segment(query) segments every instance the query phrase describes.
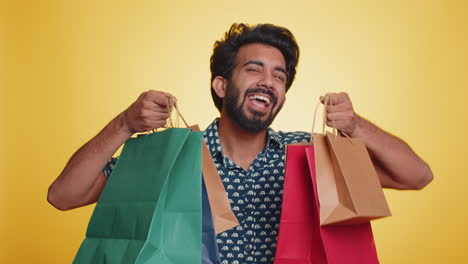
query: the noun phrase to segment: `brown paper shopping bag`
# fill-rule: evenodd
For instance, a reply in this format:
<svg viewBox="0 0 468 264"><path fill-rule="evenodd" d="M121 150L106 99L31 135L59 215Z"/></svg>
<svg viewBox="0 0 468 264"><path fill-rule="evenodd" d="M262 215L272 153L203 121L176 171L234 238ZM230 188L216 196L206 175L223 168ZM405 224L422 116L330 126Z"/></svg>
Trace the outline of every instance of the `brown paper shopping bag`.
<svg viewBox="0 0 468 264"><path fill-rule="evenodd" d="M380 183L377 174L364 144L360 139L340 136L335 128L333 134L328 132L325 136L325 127L323 123L323 130L322 134L312 134L312 142L315 150L316 176L320 210L320 223L322 226L327 225L343 225L363 223L375 219L392 215L391 214ZM326 98L325 107L328 107ZM324 116L324 124L326 119Z"/></svg>
<svg viewBox="0 0 468 264"><path fill-rule="evenodd" d="M202 169L211 209L214 226L216 234L218 234L239 225L239 223L231 208L226 191L215 166L205 141L203 139L202 144ZM198 124L190 127L194 131L200 131Z"/></svg>

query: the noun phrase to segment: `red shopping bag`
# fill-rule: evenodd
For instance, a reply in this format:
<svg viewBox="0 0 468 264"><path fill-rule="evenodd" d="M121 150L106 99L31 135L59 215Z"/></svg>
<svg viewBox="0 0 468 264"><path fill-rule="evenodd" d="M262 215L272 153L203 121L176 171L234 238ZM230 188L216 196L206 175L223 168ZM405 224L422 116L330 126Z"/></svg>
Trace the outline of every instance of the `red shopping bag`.
<svg viewBox="0 0 468 264"><path fill-rule="evenodd" d="M310 145L288 145L286 156L285 181L284 187L281 218L275 259L274 264L372 264L379 263L374 242L370 223L357 224L346 226L320 226L319 207L315 176L314 148Z"/></svg>

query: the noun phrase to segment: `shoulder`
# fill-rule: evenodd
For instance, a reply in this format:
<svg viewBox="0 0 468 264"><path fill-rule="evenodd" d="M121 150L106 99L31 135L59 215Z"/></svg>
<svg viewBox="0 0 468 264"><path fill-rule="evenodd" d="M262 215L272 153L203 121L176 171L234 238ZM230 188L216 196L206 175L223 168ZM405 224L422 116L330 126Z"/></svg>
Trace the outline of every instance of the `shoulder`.
<svg viewBox="0 0 468 264"><path fill-rule="evenodd" d="M296 143L309 142L310 140L310 133L306 132L299 131L291 132L287 132L279 131L275 133L277 134L280 141L284 144L292 144Z"/></svg>

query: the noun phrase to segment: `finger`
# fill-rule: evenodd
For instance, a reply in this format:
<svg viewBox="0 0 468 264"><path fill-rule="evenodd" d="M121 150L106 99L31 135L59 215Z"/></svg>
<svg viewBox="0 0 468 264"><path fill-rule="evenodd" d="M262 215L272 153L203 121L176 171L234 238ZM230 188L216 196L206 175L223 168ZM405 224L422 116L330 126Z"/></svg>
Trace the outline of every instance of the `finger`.
<svg viewBox="0 0 468 264"><path fill-rule="evenodd" d="M337 103L337 99L335 98L339 95L336 93L326 93L325 95L320 97L320 100L322 104L326 104L325 103L328 99L327 105L333 105Z"/></svg>
<svg viewBox="0 0 468 264"><path fill-rule="evenodd" d="M173 95L169 93L165 92L160 92L162 93L169 97L171 97L175 103L177 100L177 98Z"/></svg>
<svg viewBox="0 0 468 264"><path fill-rule="evenodd" d="M142 131L147 131L160 128L165 126L167 121L165 120L160 120L156 121L146 122L142 127Z"/></svg>
<svg viewBox="0 0 468 264"><path fill-rule="evenodd" d="M323 96L320 96L320 100L322 104L325 104L325 102L328 96L328 104L330 104L330 97L336 95L335 93L327 93Z"/></svg>
<svg viewBox="0 0 468 264"><path fill-rule="evenodd" d="M144 103L146 108L150 109L155 112L168 113L170 113L176 101L176 98L171 95L172 94L162 92L150 91L146 96Z"/></svg>
<svg viewBox="0 0 468 264"><path fill-rule="evenodd" d="M138 113L137 117L138 117L145 122L150 122L168 119L170 115L170 113L166 112L156 112L152 110L154 109L150 109L146 108L148 109L143 109Z"/></svg>
<svg viewBox="0 0 468 264"><path fill-rule="evenodd" d="M345 102L345 99L343 95L339 94L333 94L329 96L331 97L330 98L329 101L331 105L337 105Z"/></svg>
<svg viewBox="0 0 468 264"><path fill-rule="evenodd" d="M173 105L177 102L177 98L171 94L169 93L160 91L160 93L164 94L166 96L166 100L167 102L167 97L170 97L170 99Z"/></svg>
<svg viewBox="0 0 468 264"><path fill-rule="evenodd" d="M149 108L152 112L157 113L161 113L169 115L171 113L171 109L166 106L161 106L152 102L150 103L152 104Z"/></svg>
<svg viewBox="0 0 468 264"><path fill-rule="evenodd" d="M167 120L170 116L171 114L167 112L159 113L161 112L156 112L155 114L151 116L151 120L157 121L162 120Z"/></svg>
<svg viewBox="0 0 468 264"><path fill-rule="evenodd" d="M344 129L344 128L346 124L346 122L342 120L338 120L340 121L328 121L326 122L327 126L336 128L336 129L340 130Z"/></svg>
<svg viewBox="0 0 468 264"><path fill-rule="evenodd" d="M323 103L325 103L325 98L328 97L328 104L333 105L335 105L343 103L350 102L350 100L348 94L344 92L340 93L327 93L325 96L321 97L322 104Z"/></svg>
<svg viewBox="0 0 468 264"><path fill-rule="evenodd" d="M162 120L166 120L169 118L170 114L171 113L165 112L158 112L148 111L148 113L147 111L143 117L150 122L158 121Z"/></svg>
<svg viewBox="0 0 468 264"><path fill-rule="evenodd" d="M159 113L169 113L170 111L170 109L165 105L161 105L152 100L149 95L146 95L144 99L140 102L143 111L148 110L152 112Z"/></svg>
<svg viewBox="0 0 468 264"><path fill-rule="evenodd" d="M155 128L153 129L157 128L160 128L166 126L167 121L165 120L159 120L161 121L156 121L151 125Z"/></svg>
<svg viewBox="0 0 468 264"><path fill-rule="evenodd" d="M168 101L167 97L175 98L173 96L169 94L164 92L160 92L152 90L151 90L147 92L146 93L146 99L150 100L152 102L161 106L162 107L167 107L168 103Z"/></svg>
<svg viewBox="0 0 468 264"><path fill-rule="evenodd" d="M327 113L341 112L352 111L354 110L350 104L342 103L341 104L331 105L327 106L326 109Z"/></svg>
<svg viewBox="0 0 468 264"><path fill-rule="evenodd" d="M352 115L350 113L346 112L337 112L335 113L328 113L327 116L327 121L331 121L332 120L337 121L346 120L350 120L352 119Z"/></svg>

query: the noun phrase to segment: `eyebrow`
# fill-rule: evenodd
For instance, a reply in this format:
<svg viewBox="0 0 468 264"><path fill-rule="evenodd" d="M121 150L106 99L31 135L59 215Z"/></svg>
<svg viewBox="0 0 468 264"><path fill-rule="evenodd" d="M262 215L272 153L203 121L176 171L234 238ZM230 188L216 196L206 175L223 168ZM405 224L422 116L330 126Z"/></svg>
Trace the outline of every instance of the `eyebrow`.
<svg viewBox="0 0 468 264"><path fill-rule="evenodd" d="M264 63L260 61L254 60L250 60L243 64L243 66L250 64L253 64L258 65L263 67L264 65ZM287 76L289 75L287 73L286 70L279 66L276 66L274 69L283 73Z"/></svg>

